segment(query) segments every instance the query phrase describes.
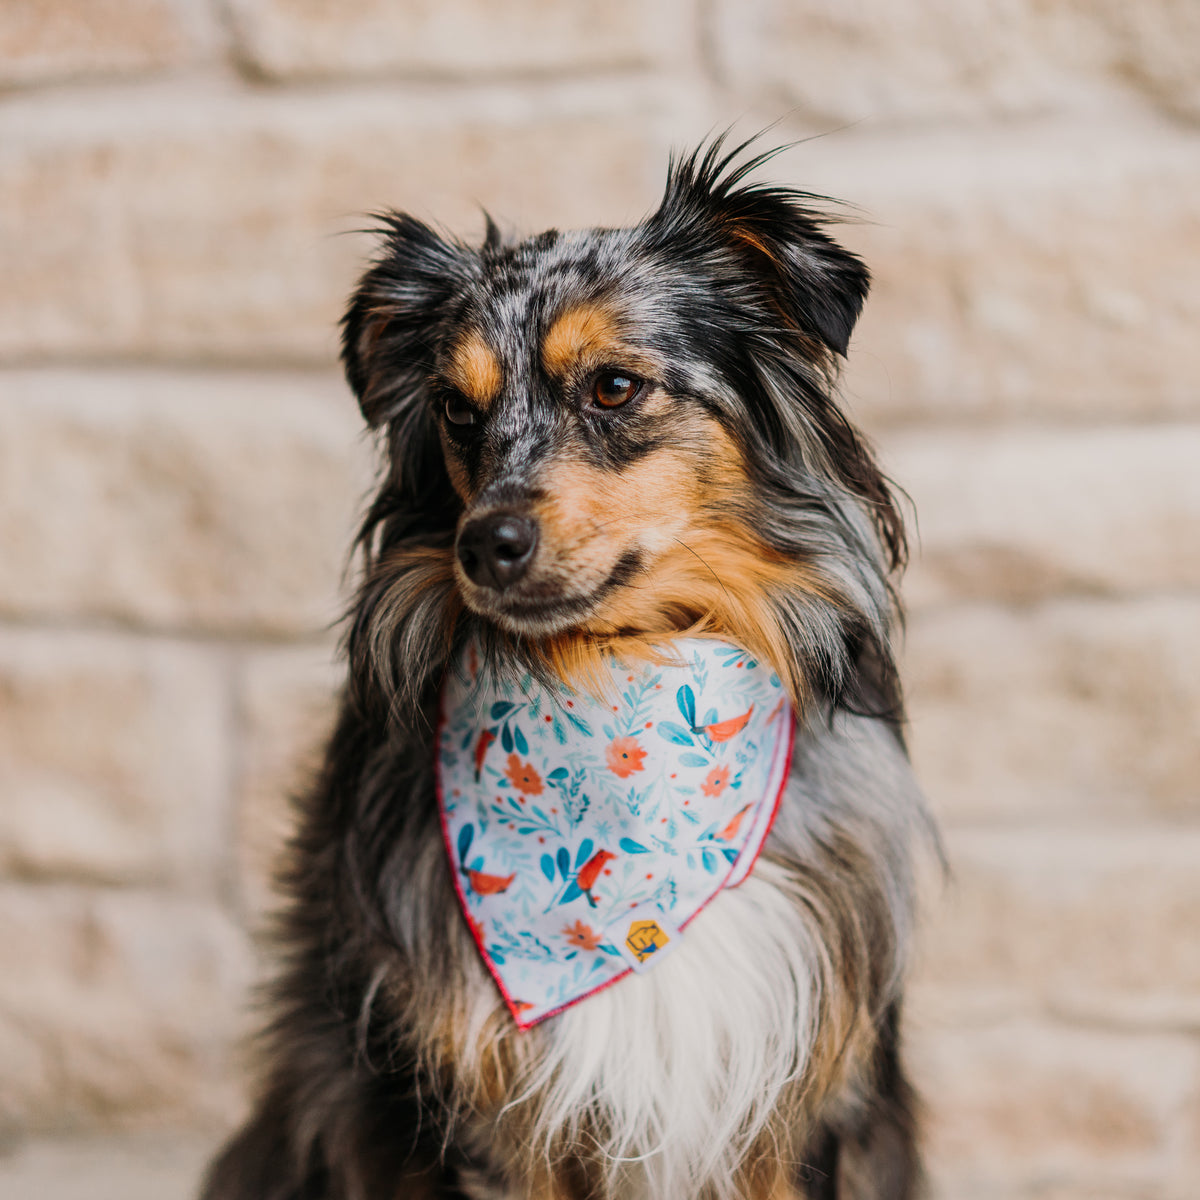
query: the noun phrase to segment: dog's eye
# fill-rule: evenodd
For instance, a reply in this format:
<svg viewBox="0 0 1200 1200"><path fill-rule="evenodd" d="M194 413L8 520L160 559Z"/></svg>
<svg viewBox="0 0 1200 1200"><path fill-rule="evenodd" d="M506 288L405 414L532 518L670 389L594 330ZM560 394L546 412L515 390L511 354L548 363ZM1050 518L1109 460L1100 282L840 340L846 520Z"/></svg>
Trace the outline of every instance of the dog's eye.
<svg viewBox="0 0 1200 1200"><path fill-rule="evenodd" d="M456 426L463 427L474 425L477 420L477 415L470 405L461 396L452 393L448 395L444 403L444 410L447 421Z"/></svg>
<svg viewBox="0 0 1200 1200"><path fill-rule="evenodd" d="M641 387L641 381L632 376L617 372L606 372L597 376L593 383L592 390L593 399L598 406L609 409L618 407L633 399Z"/></svg>

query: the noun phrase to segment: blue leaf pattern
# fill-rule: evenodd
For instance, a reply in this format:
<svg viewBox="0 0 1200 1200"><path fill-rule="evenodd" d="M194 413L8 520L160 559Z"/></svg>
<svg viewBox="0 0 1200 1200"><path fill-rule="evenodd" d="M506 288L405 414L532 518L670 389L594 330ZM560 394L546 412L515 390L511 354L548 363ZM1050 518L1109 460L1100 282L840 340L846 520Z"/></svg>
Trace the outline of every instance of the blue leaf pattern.
<svg viewBox="0 0 1200 1200"><path fill-rule="evenodd" d="M661 912L678 929L727 882L745 873L766 836L774 797L766 792L791 720L779 679L736 647L711 639L683 639L669 664L611 665L614 686L606 699L544 687L529 677L506 683L463 669L447 673L438 760L440 803L460 896L490 969L503 985L518 1023L525 1027L626 972L622 913ZM748 711L755 715L736 736L718 744L703 728ZM500 743L475 781L473 748L485 730Z"/></svg>

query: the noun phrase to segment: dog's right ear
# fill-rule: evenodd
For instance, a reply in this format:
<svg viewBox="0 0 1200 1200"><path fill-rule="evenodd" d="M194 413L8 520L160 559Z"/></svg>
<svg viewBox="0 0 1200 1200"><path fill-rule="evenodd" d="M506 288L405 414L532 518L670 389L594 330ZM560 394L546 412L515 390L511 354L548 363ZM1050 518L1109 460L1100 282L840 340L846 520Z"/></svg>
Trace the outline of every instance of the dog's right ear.
<svg viewBox="0 0 1200 1200"><path fill-rule="evenodd" d="M342 358L348 382L357 397L365 419L371 427L379 427L401 414L418 396L433 367L440 329L454 300L471 274L472 253L464 246L447 241L428 226L406 214L388 213L381 216L383 243L374 265L362 278L342 322Z"/></svg>

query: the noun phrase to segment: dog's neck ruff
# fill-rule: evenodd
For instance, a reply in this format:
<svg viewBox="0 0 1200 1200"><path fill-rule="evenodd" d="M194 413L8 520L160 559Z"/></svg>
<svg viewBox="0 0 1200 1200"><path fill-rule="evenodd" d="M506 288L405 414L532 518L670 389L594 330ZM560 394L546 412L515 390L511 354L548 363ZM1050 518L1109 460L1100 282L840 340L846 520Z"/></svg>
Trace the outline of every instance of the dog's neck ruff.
<svg viewBox="0 0 1200 1200"><path fill-rule="evenodd" d="M683 929L723 888L736 886L750 873L769 832L788 773L794 726L792 709L776 673L733 644L694 637L665 646L666 664L625 664L609 658L604 699L522 677L497 678L470 645L449 672L443 689L437 765L440 817L456 891L475 942L518 1026L525 1029L630 974L647 970L675 947Z"/></svg>

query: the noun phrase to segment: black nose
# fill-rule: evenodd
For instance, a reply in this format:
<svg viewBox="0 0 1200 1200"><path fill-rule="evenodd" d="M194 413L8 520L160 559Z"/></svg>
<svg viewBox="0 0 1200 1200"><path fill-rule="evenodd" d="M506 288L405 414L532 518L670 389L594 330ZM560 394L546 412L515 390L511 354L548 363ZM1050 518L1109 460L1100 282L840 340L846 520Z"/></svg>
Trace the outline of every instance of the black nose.
<svg viewBox="0 0 1200 1200"><path fill-rule="evenodd" d="M467 521L457 539L457 555L464 572L477 585L503 590L519 580L526 572L532 560L538 539L538 525L533 519L510 512L499 512Z"/></svg>

